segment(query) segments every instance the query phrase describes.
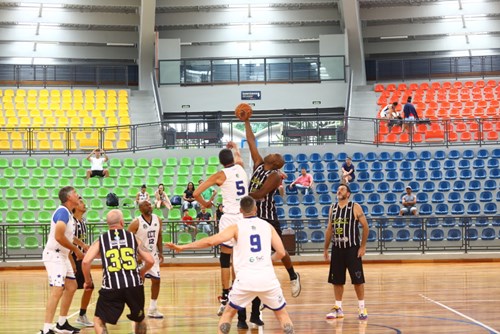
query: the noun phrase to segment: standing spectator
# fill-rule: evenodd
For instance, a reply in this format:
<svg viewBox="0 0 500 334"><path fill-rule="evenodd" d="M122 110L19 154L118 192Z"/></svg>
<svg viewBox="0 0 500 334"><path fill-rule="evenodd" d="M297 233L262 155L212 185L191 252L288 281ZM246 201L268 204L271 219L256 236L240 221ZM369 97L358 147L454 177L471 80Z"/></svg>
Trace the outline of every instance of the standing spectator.
<svg viewBox="0 0 500 334"><path fill-rule="evenodd" d="M41 334L65 332L74 333L79 332L79 329L72 326L68 323L67 318L68 313L77 285L73 268L69 259L69 253L74 252L77 260L83 259L83 253L73 242L75 225L72 213L75 208L79 205L80 197L73 187L68 186L61 189L58 194L61 204L54 212L50 226L50 230L47 243L43 251L43 259L44 265L48 274L49 290L49 295L45 312L45 321ZM54 332L52 323L59 301L61 301L60 313Z"/></svg>
<svg viewBox="0 0 500 334"><path fill-rule="evenodd" d="M197 232L197 228L193 223L193 216L192 218L189 214L189 210L188 209L184 209L183 211L183 215L182 219L183 223L183 228L185 232L188 232L193 231L195 235Z"/></svg>
<svg viewBox="0 0 500 334"><path fill-rule="evenodd" d="M199 212L200 206L193 196L195 189L194 184L193 182L189 182L186 189L183 194L183 199L184 201L182 207L183 210L191 208L193 208L198 212Z"/></svg>
<svg viewBox="0 0 500 334"><path fill-rule="evenodd" d="M221 203L219 203L216 208L216 219L217 223L219 223L221 219L224 212L223 211L223 204Z"/></svg>
<svg viewBox="0 0 500 334"><path fill-rule="evenodd" d="M147 189L146 184L143 184L141 187L140 191L137 193L135 201L137 206L139 206L141 202L146 201L150 202L150 196L148 192L146 191Z"/></svg>
<svg viewBox="0 0 500 334"><path fill-rule="evenodd" d="M400 216L407 215L405 214L417 215L417 209L416 204L417 200L415 195L413 194L412 193L412 189L409 185L406 188L406 193L402 198L402 203L403 207L400 211Z"/></svg>
<svg viewBox="0 0 500 334"><path fill-rule="evenodd" d="M327 228L325 237L324 252L324 257L326 261L330 261L330 268L328 282L334 285L335 304L330 313L326 314L327 319L343 318L342 301L346 276L346 268L348 271L357 296L359 311L358 316L359 320L366 320L368 316L364 300L364 285L365 281L363 272L362 259L366 252L366 246L369 229L366 218L360 205L349 200L350 194L350 189L347 184L343 184L338 187L337 194L338 203L333 203L330 209ZM328 249L331 241L333 242L331 252L331 259L329 259ZM362 231L361 242L359 227L360 223L362 226Z"/></svg>
<svg viewBox="0 0 500 334"><path fill-rule="evenodd" d="M162 209L163 211L163 215L164 217L168 217L168 211L173 208L172 207L170 200L164 190L164 186L161 182L158 186L157 190L155 192L155 207L158 209Z"/></svg>
<svg viewBox="0 0 500 334"><path fill-rule="evenodd" d="M211 185L210 187L204 190L201 194L204 200L208 202L213 201L213 199L217 196L217 192ZM204 182L203 178L198 181L198 187Z"/></svg>
<svg viewBox="0 0 500 334"><path fill-rule="evenodd" d="M110 172L106 169L104 169L104 163L108 161L108 158L103 149L102 151L98 148L96 148L87 156L87 160L91 162L91 167L86 173L86 178L88 179L92 177L98 176L103 177L108 177ZM92 157L93 154L96 157ZM102 152L102 156L101 155Z"/></svg>
<svg viewBox="0 0 500 334"><path fill-rule="evenodd" d="M416 122L419 118L419 117L416 110L414 106L411 102L412 102L412 98L410 95L407 99L407 103L404 105L403 109L404 123L404 127L403 131L410 133L413 125L413 130L416 131Z"/></svg>
<svg viewBox="0 0 500 334"><path fill-rule="evenodd" d="M309 194L309 192L312 192L313 178L311 174L307 173L306 169L302 167L301 171L301 175L293 182L289 185L289 189L291 189L294 187L305 191L305 194Z"/></svg>
<svg viewBox="0 0 500 334"><path fill-rule="evenodd" d="M343 163L342 168L342 181L344 184L348 184L352 181L355 180L355 168L353 164L352 165L352 161L351 157L347 157L345 163Z"/></svg>
<svg viewBox="0 0 500 334"><path fill-rule="evenodd" d="M131 312L126 317L134 323L134 333L142 334L147 332L147 324L145 320L144 305L145 299L143 282L145 275L154 265L154 260L149 250L143 245L138 242L134 234L124 230L124 224L123 215L120 210L114 209L107 214L106 219L109 230L98 238L89 249L82 263L85 280L84 289L92 289L94 285L91 276L91 264L94 259L100 256L103 269L102 287L99 292L99 297L97 301L94 320L94 328L97 334L109 333L106 327L107 323L116 324L122 313L126 303ZM139 256L142 260L143 266L139 269L138 262ZM111 265L106 266L107 262Z"/></svg>
<svg viewBox="0 0 500 334"><path fill-rule="evenodd" d="M210 212L204 207L202 207L200 212L197 215L198 226L197 226L199 231L200 229L204 232L208 234L212 234L212 226L210 222L212 218L212 216Z"/></svg>

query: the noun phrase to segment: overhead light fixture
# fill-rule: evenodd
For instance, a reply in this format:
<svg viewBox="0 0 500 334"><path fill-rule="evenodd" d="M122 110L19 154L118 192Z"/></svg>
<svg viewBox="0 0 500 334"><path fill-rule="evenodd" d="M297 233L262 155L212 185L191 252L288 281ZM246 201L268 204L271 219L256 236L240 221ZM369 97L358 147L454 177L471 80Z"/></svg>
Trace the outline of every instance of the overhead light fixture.
<svg viewBox="0 0 500 334"><path fill-rule="evenodd" d="M302 38L297 41L301 42L318 42L319 40L319 38Z"/></svg>
<svg viewBox="0 0 500 334"><path fill-rule="evenodd" d="M408 39L408 36L404 35L400 35L402 36L383 36L379 38L383 40L398 39Z"/></svg>
<svg viewBox="0 0 500 334"><path fill-rule="evenodd" d="M133 43L106 43L107 46L113 46L128 47L132 47L136 45Z"/></svg>
<svg viewBox="0 0 500 334"><path fill-rule="evenodd" d="M181 42L180 45L183 46L191 46L192 44L192 42Z"/></svg>

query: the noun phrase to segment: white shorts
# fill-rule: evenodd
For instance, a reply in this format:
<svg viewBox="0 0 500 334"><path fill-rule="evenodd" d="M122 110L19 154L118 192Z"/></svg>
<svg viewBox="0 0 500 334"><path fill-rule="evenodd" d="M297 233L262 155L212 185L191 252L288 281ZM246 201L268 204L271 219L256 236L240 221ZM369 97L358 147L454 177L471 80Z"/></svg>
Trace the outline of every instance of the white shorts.
<svg viewBox="0 0 500 334"><path fill-rule="evenodd" d="M235 214L228 213L224 213L221 218L219 224L219 232L223 231L226 228L237 223L239 221L243 219L243 215L241 213ZM232 240L227 241L221 244L227 247L232 248L234 245L234 239L230 239Z"/></svg>
<svg viewBox="0 0 500 334"><path fill-rule="evenodd" d="M281 287L279 286L267 291L249 291L241 289L234 285L233 285L232 289L229 294L229 302L232 307L238 310L242 309L249 305L255 297L259 297L263 305L268 308L274 311L277 311L285 307L286 303Z"/></svg>
<svg viewBox="0 0 500 334"><path fill-rule="evenodd" d="M160 261L158 255L155 253L154 255L153 253L154 263L151 269L146 273L145 277L148 278L160 279Z"/></svg>
<svg viewBox="0 0 500 334"><path fill-rule="evenodd" d="M46 256L47 259L44 259L44 263L48 276L49 285L52 286L63 287L65 284L65 279L75 279L75 275L70 261L67 256L60 255L58 256Z"/></svg>

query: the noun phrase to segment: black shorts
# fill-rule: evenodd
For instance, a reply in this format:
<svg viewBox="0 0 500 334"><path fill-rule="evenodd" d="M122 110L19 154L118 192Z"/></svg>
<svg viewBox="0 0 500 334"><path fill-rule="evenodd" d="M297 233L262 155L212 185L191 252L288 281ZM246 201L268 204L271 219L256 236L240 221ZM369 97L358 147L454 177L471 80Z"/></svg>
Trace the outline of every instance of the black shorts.
<svg viewBox="0 0 500 334"><path fill-rule="evenodd" d="M355 246L348 248L340 248L332 247L330 268L328 282L337 285L344 285L346 281L346 269L348 270L350 275L352 284L361 284L365 283L364 274L362 264L362 259L358 257L359 246Z"/></svg>
<svg viewBox="0 0 500 334"><path fill-rule="evenodd" d="M91 173L90 177L96 177L94 176L104 177L104 171L102 170L92 170Z"/></svg>
<svg viewBox="0 0 500 334"><path fill-rule="evenodd" d="M83 289L84 281L85 281L82 269L82 260L77 260L76 257L74 253L71 254L75 263L75 277L77 284L77 289Z"/></svg>
<svg viewBox="0 0 500 334"><path fill-rule="evenodd" d="M145 317L144 310L145 298L143 285L140 286L121 289L115 289L107 290L102 288L99 292L99 297L96 305L95 316L99 317L104 323L116 324L123 312L125 304L130 308L130 314L126 315L128 319L135 322L141 322Z"/></svg>
<svg viewBox="0 0 500 334"><path fill-rule="evenodd" d="M280 224L278 220L273 220L263 219L273 226L276 231L280 237L281 239L282 237L282 232Z"/></svg>

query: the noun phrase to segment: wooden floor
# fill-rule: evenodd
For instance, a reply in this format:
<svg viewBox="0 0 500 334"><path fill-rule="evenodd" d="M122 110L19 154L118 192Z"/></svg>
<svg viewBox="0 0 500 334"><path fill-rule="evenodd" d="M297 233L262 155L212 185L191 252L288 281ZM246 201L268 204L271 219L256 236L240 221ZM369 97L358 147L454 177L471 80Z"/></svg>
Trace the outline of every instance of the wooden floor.
<svg viewBox="0 0 500 334"><path fill-rule="evenodd" d="M288 302L287 307L298 333L357 333L500 333L500 269L498 262L486 263L365 264L366 280L366 301L369 317L367 321L361 322L357 320L357 305L352 285L346 284L344 303L345 319L326 321L325 316L334 302L333 289L326 281L328 270L327 265L303 265L296 268L302 276L302 294L297 298L291 298L287 272L280 266L276 267ZM149 333L216 333L218 318L216 314L217 306L216 297L220 289L219 269L215 267L163 267L159 310L166 315L164 320L148 320ZM0 270L0 320L0 333L38 333L42 325L48 290L45 270ZM263 312L264 328L245 331L236 331L236 319L233 323L232 333L281 333L278 323L270 311ZM109 326L110 333L132 333L130 322L123 315L117 326ZM81 291L76 294L70 313L70 322L74 325L79 306ZM93 294L89 311L92 315L97 294ZM149 281L146 285L146 308L149 303ZM96 282L101 277L100 272L96 269L93 273ZM84 329L81 334L94 333L93 329Z"/></svg>

